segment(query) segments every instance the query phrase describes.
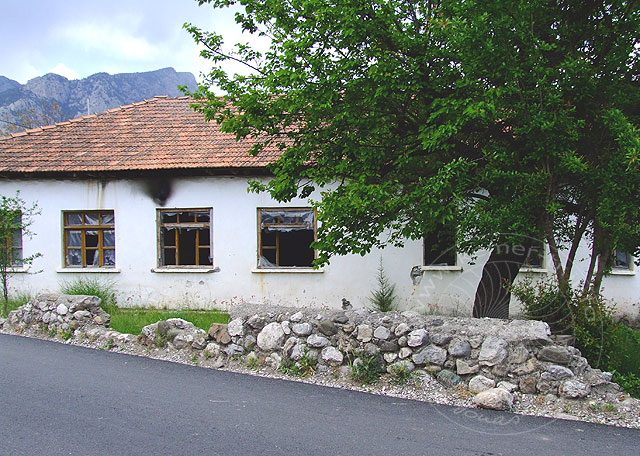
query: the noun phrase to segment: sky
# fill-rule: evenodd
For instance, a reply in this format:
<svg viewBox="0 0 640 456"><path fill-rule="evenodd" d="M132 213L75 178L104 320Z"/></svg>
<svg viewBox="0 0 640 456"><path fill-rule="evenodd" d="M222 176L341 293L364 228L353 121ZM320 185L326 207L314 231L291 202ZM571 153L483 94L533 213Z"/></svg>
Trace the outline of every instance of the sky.
<svg viewBox="0 0 640 456"><path fill-rule="evenodd" d="M199 55L199 49L193 39L182 27L183 23L189 22L205 30L221 33L229 44L248 41L248 37L242 35L233 18L233 10L218 11L207 5L198 6L197 0L2 0L3 25L0 29L0 74L23 84L28 80L51 72L73 79L80 79L99 72L116 73L140 72L172 67L177 71L191 72L200 81L200 73L208 73L211 65Z"/></svg>

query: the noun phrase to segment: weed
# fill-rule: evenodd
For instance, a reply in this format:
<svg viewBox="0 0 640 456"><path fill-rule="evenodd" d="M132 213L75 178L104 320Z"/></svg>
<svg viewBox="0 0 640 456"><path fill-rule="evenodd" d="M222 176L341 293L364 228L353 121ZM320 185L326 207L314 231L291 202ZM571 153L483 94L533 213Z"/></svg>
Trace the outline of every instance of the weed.
<svg viewBox="0 0 640 456"><path fill-rule="evenodd" d="M72 337L73 333L71 329L66 329L66 330L61 328L58 332L59 336L64 340L68 340Z"/></svg>
<svg viewBox="0 0 640 456"><path fill-rule="evenodd" d="M197 354L194 353L191 358L191 362L196 365L198 364L198 362L199 358Z"/></svg>
<svg viewBox="0 0 640 456"><path fill-rule="evenodd" d="M115 347L115 342L111 337L110 340L109 338L105 344L105 349L108 351Z"/></svg>
<svg viewBox="0 0 640 456"><path fill-rule="evenodd" d="M393 366L391 370L392 380L393 383L399 385L403 385L407 383L412 377L413 373L403 364Z"/></svg>
<svg viewBox="0 0 640 456"><path fill-rule="evenodd" d="M7 313L5 316L3 306L0 306L0 316L4 317L6 318L9 312L10 312L25 304L30 300L31 296L28 294L18 294L9 298L7 305Z"/></svg>
<svg viewBox="0 0 640 456"><path fill-rule="evenodd" d="M597 403L592 403L591 405L590 403L590 408L595 412L599 411L601 407L601 405Z"/></svg>
<svg viewBox="0 0 640 456"><path fill-rule="evenodd" d="M369 299L372 308L377 311L384 312L395 310L396 293L395 295L395 284L392 284L386 275L381 256L376 278L377 284L377 289L373 291Z"/></svg>
<svg viewBox="0 0 640 456"><path fill-rule="evenodd" d="M116 306L115 290L115 286L114 282L91 277L88 278L82 277L74 280L60 283L60 291L65 294L72 295L81 295L96 296L102 300L101 307L109 313L107 308Z"/></svg>
<svg viewBox="0 0 640 456"><path fill-rule="evenodd" d="M259 358L254 356L249 356L247 359L247 363L246 363L248 368L254 370L259 369L261 364Z"/></svg>
<svg viewBox="0 0 640 456"><path fill-rule="evenodd" d="M48 335L51 337L55 337L55 336L57 332L55 327L49 327L48 331Z"/></svg>
<svg viewBox="0 0 640 456"><path fill-rule="evenodd" d="M605 403L604 410L606 412L612 412L616 410L616 409L615 405L611 403L607 403L606 405Z"/></svg>
<svg viewBox="0 0 640 456"><path fill-rule="evenodd" d="M317 361L305 351L299 361L294 361L290 359L283 360L280 369L284 374L300 377L305 377L310 375L314 373L316 368Z"/></svg>
<svg viewBox="0 0 640 456"><path fill-rule="evenodd" d="M373 384L377 382L382 374L383 370L379 359L377 356L368 354L365 351L357 353L358 358L352 363L351 378L353 380L364 385Z"/></svg>

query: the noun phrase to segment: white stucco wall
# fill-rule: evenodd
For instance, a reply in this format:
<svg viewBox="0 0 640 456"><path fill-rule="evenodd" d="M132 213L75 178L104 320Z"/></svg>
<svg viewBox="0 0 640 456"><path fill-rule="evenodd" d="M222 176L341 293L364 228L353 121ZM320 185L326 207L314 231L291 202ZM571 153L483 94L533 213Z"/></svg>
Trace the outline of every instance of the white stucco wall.
<svg viewBox="0 0 640 456"><path fill-rule="evenodd" d="M28 272L15 274L11 279L11 290L23 292L57 291L60 283L89 275L114 282L119 304L125 306L146 306L206 308L227 308L240 301L314 307L340 307L342 297L346 298L356 307L366 306L375 281L379 260L382 256L387 275L396 286L402 308L441 313L470 314L474 295L488 253L479 255L472 265L466 257L459 257L460 269L444 271L424 271L421 280L415 286L410 276L411 268L422 263L422 242L409 240L403 249L389 248L362 257L355 255L336 257L320 272L256 272L257 244L257 207L307 207L306 201L294 201L285 205L275 202L267 194L247 193L247 179L236 177L194 177L173 179L171 194L163 208L213 208L213 262L218 272L152 272L157 267L156 210L161 207L146 193L144 181L122 180L0 180L0 194L12 197L18 189L24 201L38 203L41 210L30 229L36 234L32 239L24 238L24 254L41 253ZM110 209L115 211L116 237L116 268L110 272L92 272L88 269L64 269L61 211ZM605 278L604 293L616 302L620 311L637 317L640 298L640 277L633 273ZM518 313L518 307L514 301L511 312ZM547 269L552 270L547 255ZM535 278L545 274L530 273Z"/></svg>

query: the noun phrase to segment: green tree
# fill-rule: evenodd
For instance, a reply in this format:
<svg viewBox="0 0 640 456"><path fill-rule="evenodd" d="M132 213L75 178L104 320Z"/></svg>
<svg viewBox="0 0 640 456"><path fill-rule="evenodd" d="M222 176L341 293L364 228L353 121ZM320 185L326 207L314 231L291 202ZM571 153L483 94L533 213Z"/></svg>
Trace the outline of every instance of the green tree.
<svg viewBox="0 0 640 456"><path fill-rule="evenodd" d="M0 279L2 283L2 289L4 304L4 315L8 314L8 282L15 268L28 266L41 254L37 253L29 256L24 256L22 242L23 237L33 235L29 229L34 215L40 214L36 203L28 205L20 197L18 192L13 198L0 195Z"/></svg>
<svg viewBox="0 0 640 456"><path fill-rule="evenodd" d="M578 244L585 239L593 244L594 266L585 281L597 292L614 248L638 251L638 139L639 3L631 1L521 0L482 1L352 0L288 0L200 0L217 8L242 5L235 18L244 31L270 40L269 50L261 54L246 43L225 49L222 36L185 25L196 41L204 46L203 56L211 59L215 66L194 96L203 100L193 106L240 139L255 138L254 152L279 150L282 156L271 169L275 178L267 183L253 182L252 189L267 191L277 200L285 201L321 190L322 198L315 202L321 223L317 239L318 264L327 263L331 255L352 253L367 254L373 247L402 246L405 239L418 239L445 224L458 225L458 251L473 254L484 248L492 250L476 292L473 315L507 317L510 294L504 282L513 283L533 238L548 241L559 286L567 288ZM230 60L242 62L250 69L249 75L227 74L221 66ZM558 251L568 248L564 264ZM219 98L212 91L217 87L225 94Z"/></svg>

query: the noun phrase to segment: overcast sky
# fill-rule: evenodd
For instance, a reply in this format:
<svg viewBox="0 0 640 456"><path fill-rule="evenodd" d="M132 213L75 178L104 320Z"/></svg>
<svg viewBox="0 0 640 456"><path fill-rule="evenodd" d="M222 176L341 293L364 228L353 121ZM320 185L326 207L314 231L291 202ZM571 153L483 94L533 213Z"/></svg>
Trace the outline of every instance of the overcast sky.
<svg viewBox="0 0 640 456"><path fill-rule="evenodd" d="M207 61L199 56L199 50L191 37L182 27L183 22L190 22L206 30L222 33L229 44L248 40L239 33L231 11L214 11L210 5L199 6L194 0L2 0L3 25L0 29L0 74L23 83L32 78L51 72L73 79L83 78L98 72L116 73L149 71L171 66L178 71L192 72L198 80L201 72L208 72L210 67Z"/></svg>

